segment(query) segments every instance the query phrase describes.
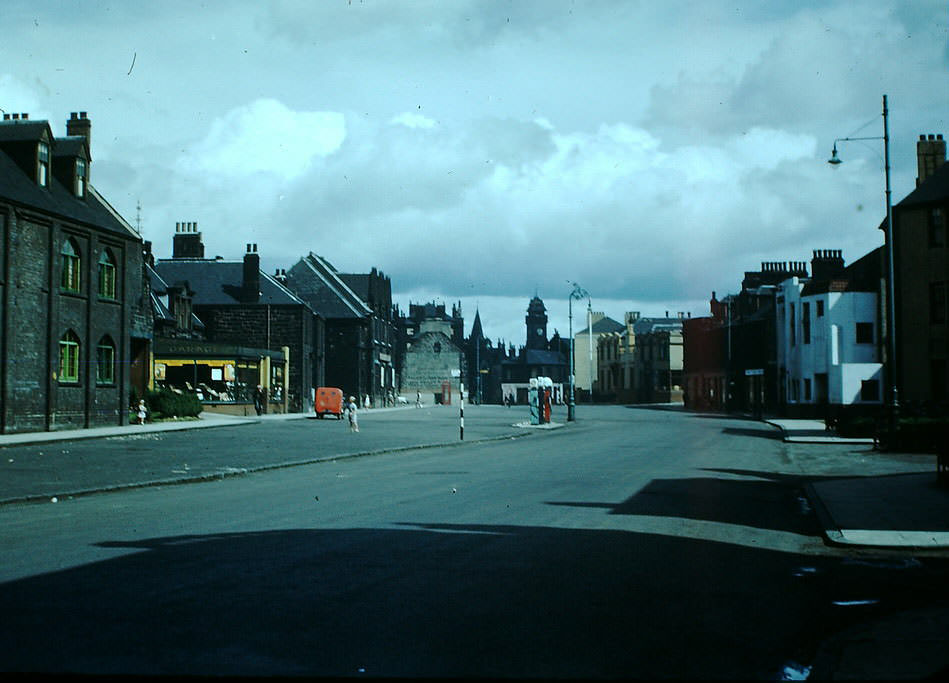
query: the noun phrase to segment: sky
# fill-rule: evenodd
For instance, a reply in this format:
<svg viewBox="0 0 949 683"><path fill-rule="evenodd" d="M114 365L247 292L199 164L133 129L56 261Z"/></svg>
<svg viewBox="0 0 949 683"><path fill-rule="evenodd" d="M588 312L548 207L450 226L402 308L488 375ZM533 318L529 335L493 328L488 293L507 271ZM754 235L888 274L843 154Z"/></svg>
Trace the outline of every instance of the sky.
<svg viewBox="0 0 949 683"><path fill-rule="evenodd" d="M208 255L240 260L248 243L257 243L264 271L288 268L312 250L343 272L382 271L391 278L394 300L406 311L409 303L461 302L468 334L477 309L488 338L523 345L527 304L537 294L548 308L549 334L581 330L588 306L621 322L627 310L646 316L709 315L708 299L739 291L744 271L759 270L762 261L809 261L814 249L841 249L848 264L882 244L885 206L883 140L838 142L841 166L826 164L836 137L883 137L882 96L888 95L893 203L914 189L918 134L949 134L949 9L941 0L610 1L604 0L295 0L255 1L7 0L0 4L0 109L49 120L55 136L62 136L71 111L86 111L92 122L91 184L152 244L157 258L169 257L176 222L197 222ZM589 295L571 300L574 282Z"/></svg>

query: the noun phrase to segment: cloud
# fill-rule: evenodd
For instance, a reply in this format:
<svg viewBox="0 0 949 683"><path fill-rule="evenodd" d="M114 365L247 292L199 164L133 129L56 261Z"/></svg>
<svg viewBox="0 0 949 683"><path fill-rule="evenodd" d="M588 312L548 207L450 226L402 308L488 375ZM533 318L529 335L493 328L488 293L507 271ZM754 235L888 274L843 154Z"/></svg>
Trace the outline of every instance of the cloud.
<svg viewBox="0 0 949 683"><path fill-rule="evenodd" d="M212 177L226 178L252 175L258 173L271 174L285 181L291 181L301 176L315 159L328 157L339 149L346 137L346 121L342 114L335 112L296 112L275 99L258 99L247 105L235 108L213 122L205 138L195 144L178 162L186 172L207 174Z"/></svg>

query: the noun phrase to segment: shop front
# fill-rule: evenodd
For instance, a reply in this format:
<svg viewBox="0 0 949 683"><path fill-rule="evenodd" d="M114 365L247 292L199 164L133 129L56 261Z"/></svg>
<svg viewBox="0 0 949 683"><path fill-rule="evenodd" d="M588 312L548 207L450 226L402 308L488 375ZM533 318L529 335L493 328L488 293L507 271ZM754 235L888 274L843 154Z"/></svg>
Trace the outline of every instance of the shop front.
<svg viewBox="0 0 949 683"><path fill-rule="evenodd" d="M190 340L181 340L156 338L153 343L153 375L155 388L167 387L175 391L195 394L202 403L205 411L241 415L252 415L256 412L255 403L259 385L262 398L262 410L266 413L287 412L287 347L281 352Z"/></svg>

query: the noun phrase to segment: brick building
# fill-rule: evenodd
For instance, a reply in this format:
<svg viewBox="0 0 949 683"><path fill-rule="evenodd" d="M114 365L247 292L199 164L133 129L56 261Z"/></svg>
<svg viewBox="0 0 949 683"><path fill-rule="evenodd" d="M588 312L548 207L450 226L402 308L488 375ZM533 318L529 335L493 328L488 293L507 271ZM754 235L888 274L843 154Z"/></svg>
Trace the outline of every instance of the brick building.
<svg viewBox="0 0 949 683"><path fill-rule="evenodd" d="M900 392L899 399L908 409L916 405L937 414L946 414L949 397L949 274L949 166L946 162L946 142L941 135L921 136L917 144L918 172L916 189L893 207L894 235L894 269L895 273L897 382Z"/></svg>
<svg viewBox="0 0 949 683"><path fill-rule="evenodd" d="M135 231L91 185L91 120L83 113L72 113L66 124L66 137L54 137L48 121L30 120L26 114L5 114L0 126L0 432L9 433L126 424L131 383L144 383L151 333L151 310L143 293L143 241Z"/></svg>
<svg viewBox="0 0 949 683"><path fill-rule="evenodd" d="M710 303L710 316L690 318L683 321L683 398L685 407L692 410L711 411L724 410L726 345L725 327L726 309L725 305L717 300L716 293L712 292Z"/></svg>

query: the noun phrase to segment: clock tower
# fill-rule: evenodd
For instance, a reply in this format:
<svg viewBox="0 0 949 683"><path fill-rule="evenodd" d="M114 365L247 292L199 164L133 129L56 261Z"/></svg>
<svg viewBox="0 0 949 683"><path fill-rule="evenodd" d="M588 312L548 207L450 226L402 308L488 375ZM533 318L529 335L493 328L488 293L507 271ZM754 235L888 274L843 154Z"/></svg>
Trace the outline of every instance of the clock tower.
<svg viewBox="0 0 949 683"><path fill-rule="evenodd" d="M530 301L525 319L527 331L526 344L526 349L535 349L546 350L548 342L547 337L547 325L548 319L543 301L537 295Z"/></svg>

